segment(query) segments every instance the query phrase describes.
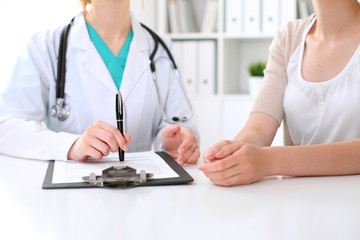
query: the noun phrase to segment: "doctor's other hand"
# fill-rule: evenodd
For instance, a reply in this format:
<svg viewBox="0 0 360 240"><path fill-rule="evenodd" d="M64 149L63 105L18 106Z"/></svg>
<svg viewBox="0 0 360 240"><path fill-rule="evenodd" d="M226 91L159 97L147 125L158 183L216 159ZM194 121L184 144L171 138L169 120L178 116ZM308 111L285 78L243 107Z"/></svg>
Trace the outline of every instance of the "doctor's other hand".
<svg viewBox="0 0 360 240"><path fill-rule="evenodd" d="M182 128L176 125L171 125L165 127L162 132L160 138L163 147L171 157L175 159L180 164L188 163L192 164L196 164L200 156L200 152L198 143L198 139L194 136L192 131L190 129Z"/></svg>
<svg viewBox="0 0 360 240"><path fill-rule="evenodd" d="M260 180L269 173L269 161L268 161L266 148L259 147L254 145L232 141L221 141L210 148L203 154L204 162L199 168L214 184L222 186L229 186L249 184Z"/></svg>
<svg viewBox="0 0 360 240"><path fill-rule="evenodd" d="M97 121L86 129L85 133L76 140L70 149L68 153L68 159L79 161L86 161L90 157L95 159L100 160L105 156L109 154L110 150L113 152L118 151L119 147L124 151L128 150L127 143L131 141L131 135L126 134L122 135L118 129L113 126L106 123L102 121Z"/></svg>

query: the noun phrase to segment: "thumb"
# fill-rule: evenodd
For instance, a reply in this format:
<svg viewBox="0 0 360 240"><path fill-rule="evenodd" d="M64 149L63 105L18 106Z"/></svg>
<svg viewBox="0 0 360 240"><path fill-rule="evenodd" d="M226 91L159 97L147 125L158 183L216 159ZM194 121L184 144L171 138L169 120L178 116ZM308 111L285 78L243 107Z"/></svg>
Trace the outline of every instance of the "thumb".
<svg viewBox="0 0 360 240"><path fill-rule="evenodd" d="M132 140L132 136L128 134L125 134L123 135L127 143L128 143Z"/></svg>
<svg viewBox="0 0 360 240"><path fill-rule="evenodd" d="M162 132L163 137L165 137L169 138L174 137L179 131L180 133L181 128L179 126L175 125L172 125L168 126L163 129L163 134Z"/></svg>

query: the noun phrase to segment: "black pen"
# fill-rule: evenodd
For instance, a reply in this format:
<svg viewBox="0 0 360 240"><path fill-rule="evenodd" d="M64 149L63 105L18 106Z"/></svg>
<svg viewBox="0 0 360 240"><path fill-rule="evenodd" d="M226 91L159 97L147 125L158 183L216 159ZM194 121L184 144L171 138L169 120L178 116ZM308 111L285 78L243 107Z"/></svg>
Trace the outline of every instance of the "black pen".
<svg viewBox="0 0 360 240"><path fill-rule="evenodd" d="M123 102L122 97L120 92L119 91L116 95L116 111L117 127L121 134L123 135ZM124 161L125 157L124 154L125 154L123 150L119 147L118 153L119 155L119 160L120 162Z"/></svg>

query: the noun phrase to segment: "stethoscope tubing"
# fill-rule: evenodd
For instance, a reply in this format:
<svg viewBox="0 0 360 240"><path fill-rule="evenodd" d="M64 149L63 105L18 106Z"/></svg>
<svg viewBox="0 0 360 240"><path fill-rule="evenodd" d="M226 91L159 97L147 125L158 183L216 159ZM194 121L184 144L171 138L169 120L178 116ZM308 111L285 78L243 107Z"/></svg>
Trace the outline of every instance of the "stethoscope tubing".
<svg viewBox="0 0 360 240"><path fill-rule="evenodd" d="M157 96L160 107L163 120L167 122L172 124L180 122L185 122L191 119L194 113L192 105L180 80L180 76L174 59L170 51L166 45L163 41L155 32L145 25L141 23L141 26L147 30L152 37L155 44L154 48L149 57L150 61L150 65L151 73L155 87L157 92ZM160 90L157 79L156 74L156 70L154 60L156 54L159 46L159 42L163 49L165 50L175 72L175 76L179 84L188 105L190 109L190 115L187 117L178 118L180 117L173 117L172 119L168 119L164 111L164 103L160 95ZM60 38L59 55L57 68L56 91L56 103L51 109L51 116L56 117L61 121L65 121L70 114L69 108L65 102L65 84L66 62L67 41L70 30L74 21L74 17L67 26L62 30Z"/></svg>

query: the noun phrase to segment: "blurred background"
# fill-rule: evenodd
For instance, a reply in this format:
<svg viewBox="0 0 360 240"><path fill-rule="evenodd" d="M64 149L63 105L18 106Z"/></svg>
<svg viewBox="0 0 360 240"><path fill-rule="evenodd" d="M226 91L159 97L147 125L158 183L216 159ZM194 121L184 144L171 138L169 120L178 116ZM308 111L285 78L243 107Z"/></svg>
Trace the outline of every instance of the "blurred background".
<svg viewBox="0 0 360 240"><path fill-rule="evenodd" d="M192 101L196 111L201 140L200 144L202 152L211 145L222 139L232 139L245 123L261 82L263 68L257 66L265 66L268 55L268 48L277 31L289 21L309 16L312 12L311 1L305 0L131 0L131 9L139 20L155 30L159 33L172 39L174 55L181 71L183 83ZM15 60L25 47L28 40L34 33L65 24L82 9L77 0L0 0L0 95L4 90L10 77ZM272 145L283 145L281 126ZM252 77L260 77L257 83Z"/></svg>

